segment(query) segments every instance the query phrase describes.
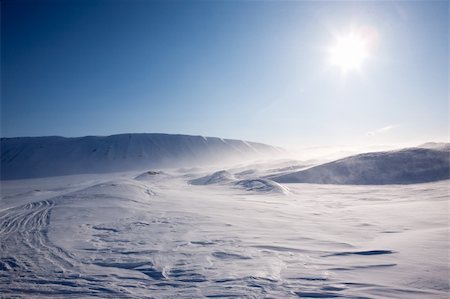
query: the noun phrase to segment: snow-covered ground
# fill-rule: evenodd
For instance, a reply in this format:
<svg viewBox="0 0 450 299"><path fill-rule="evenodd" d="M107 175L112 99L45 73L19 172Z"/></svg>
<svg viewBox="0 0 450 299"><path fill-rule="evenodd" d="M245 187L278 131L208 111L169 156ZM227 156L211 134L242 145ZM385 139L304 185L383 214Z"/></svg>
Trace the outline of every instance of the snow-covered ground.
<svg viewBox="0 0 450 299"><path fill-rule="evenodd" d="M96 175L77 175L1 182L0 219L0 297L9 297L144 298L401 298L449 298L449 180L423 184L370 186L298 184L278 184L266 178L272 174L280 174L300 167L270 164L226 169L152 169L148 172L130 172Z"/></svg>

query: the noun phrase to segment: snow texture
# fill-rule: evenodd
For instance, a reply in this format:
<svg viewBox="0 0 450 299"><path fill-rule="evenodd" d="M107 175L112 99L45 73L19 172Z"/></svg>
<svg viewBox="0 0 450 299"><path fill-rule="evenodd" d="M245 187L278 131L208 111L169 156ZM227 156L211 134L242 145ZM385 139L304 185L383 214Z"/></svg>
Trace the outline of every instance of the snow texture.
<svg viewBox="0 0 450 299"><path fill-rule="evenodd" d="M235 178L234 175L229 172L225 170L221 170L221 171L214 172L213 174L207 175L190 181L191 184L196 185L201 185L220 184L227 183L232 181L236 179Z"/></svg>
<svg viewBox="0 0 450 299"><path fill-rule="evenodd" d="M260 179L247 179L239 181L235 183L238 186L243 188L248 191L263 192L272 192L276 193L287 194L289 189L273 181L267 179L263 179L259 178Z"/></svg>
<svg viewBox="0 0 450 299"><path fill-rule="evenodd" d="M80 175L34 179L1 181L0 224L0 297L5 298L355 298L445 299L449 294L448 225L449 196L448 181L423 184L371 186L337 186L306 184L289 184L289 193L265 192L278 185L267 180L249 179L223 184L191 185L185 175L164 170L165 176L152 170L147 175L161 180L141 180L143 174L134 172L96 175ZM267 173L271 166L264 168L249 165L249 169L257 169L259 173Z"/></svg>
<svg viewBox="0 0 450 299"><path fill-rule="evenodd" d="M448 207L450 203L449 180L439 181L448 178L448 151L440 149L413 148L400 151L364 154L308 168L298 161L280 161L249 163L219 167L196 165L174 169L153 167L142 170L128 170L128 163L118 165L127 166L123 172L71 175L40 178L1 181L0 208L0 298L344 298L445 299L450 291L449 276ZM32 141L27 147L19 139L17 146L10 146L1 160L19 166L13 176L20 176L26 164L46 166L41 160L51 163L51 157L35 149ZM84 156L88 150L73 143L73 157L66 151L69 166L78 156L81 160L78 171L83 171L89 160L94 166L88 170L106 170L102 163L114 163L117 152L101 162ZM288 188L278 179L287 177L297 181L307 178L313 182L341 184L337 185L291 183ZM62 164L61 145L49 146L57 162ZM134 161L136 152L131 142L125 156ZM217 139L219 144L226 144L230 141ZM211 138L198 138L204 144ZM161 155L168 158L161 146Z"/></svg>
<svg viewBox="0 0 450 299"><path fill-rule="evenodd" d="M410 148L397 151L368 153L352 156L299 171L273 177L273 180L280 183L300 183L333 184L372 185L395 184L409 184L429 182L449 179L450 175L449 160L450 154L450 150L440 150L421 148Z"/></svg>

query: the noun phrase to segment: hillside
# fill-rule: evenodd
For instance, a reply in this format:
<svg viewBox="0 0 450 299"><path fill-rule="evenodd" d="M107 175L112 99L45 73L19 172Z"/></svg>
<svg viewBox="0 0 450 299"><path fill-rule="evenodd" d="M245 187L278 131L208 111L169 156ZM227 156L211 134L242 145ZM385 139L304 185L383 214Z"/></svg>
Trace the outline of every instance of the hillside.
<svg viewBox="0 0 450 299"><path fill-rule="evenodd" d="M182 166L205 165L212 163L221 163L238 162L250 159L255 159L279 155L283 150L265 144L236 140L197 136L161 134L122 134L107 136L90 136L74 138L56 137L35 137L1 138L1 179L17 179L88 173L101 173L152 168L153 167L177 167Z"/></svg>
<svg viewBox="0 0 450 299"><path fill-rule="evenodd" d="M273 177L272 180L281 183L304 183L327 184L381 185L386 184L408 184L429 182L447 179L450 177L449 160L450 150L440 150L421 148L410 148L397 151L368 153L352 156L299 171L279 176Z"/></svg>

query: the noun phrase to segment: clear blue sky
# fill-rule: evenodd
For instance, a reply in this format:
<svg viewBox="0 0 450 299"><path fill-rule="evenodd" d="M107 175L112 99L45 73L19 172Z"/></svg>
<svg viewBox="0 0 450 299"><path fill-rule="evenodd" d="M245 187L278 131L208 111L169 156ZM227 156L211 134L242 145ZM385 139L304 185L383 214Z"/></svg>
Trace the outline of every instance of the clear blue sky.
<svg viewBox="0 0 450 299"><path fill-rule="evenodd" d="M130 132L157 132L215 136L264 142L287 147L342 144L355 145L406 143L448 139L448 43L448 1L355 2L205 1L188 2L118 1L7 1L2 1L1 46L2 95L1 102L1 133L2 137L56 135L68 136L101 135ZM377 32L377 46L358 71L343 73L341 69L329 64L328 53L336 34L359 26L368 26Z"/></svg>

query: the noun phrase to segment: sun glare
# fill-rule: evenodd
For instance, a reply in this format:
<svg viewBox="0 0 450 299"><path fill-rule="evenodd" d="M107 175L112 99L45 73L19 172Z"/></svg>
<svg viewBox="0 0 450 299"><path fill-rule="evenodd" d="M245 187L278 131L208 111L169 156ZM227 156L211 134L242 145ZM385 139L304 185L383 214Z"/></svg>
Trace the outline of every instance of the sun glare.
<svg viewBox="0 0 450 299"><path fill-rule="evenodd" d="M365 30L352 30L346 34L336 35L335 38L334 45L329 49L331 65L339 67L344 72L355 70L360 70L365 60L369 57L370 51L373 45L375 33Z"/></svg>

